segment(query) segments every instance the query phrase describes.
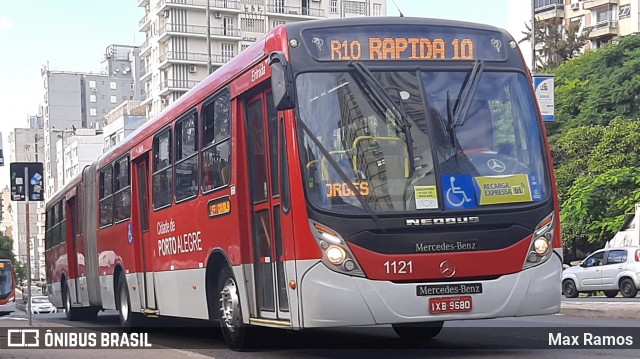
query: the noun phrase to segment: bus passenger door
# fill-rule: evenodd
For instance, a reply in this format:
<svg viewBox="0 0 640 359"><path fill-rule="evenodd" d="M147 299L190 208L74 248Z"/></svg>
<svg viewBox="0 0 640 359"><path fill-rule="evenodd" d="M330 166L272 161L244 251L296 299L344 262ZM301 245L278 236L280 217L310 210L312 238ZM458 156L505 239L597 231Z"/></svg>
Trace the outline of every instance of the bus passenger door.
<svg viewBox="0 0 640 359"><path fill-rule="evenodd" d="M283 238L278 171L278 116L273 104L271 92L265 91L245 101L245 117L247 133L246 137L248 158L252 232L253 258L253 279L256 298L256 315L261 318L279 321L285 324L291 320L288 295L284 273L286 264L283 260Z"/></svg>
<svg viewBox="0 0 640 359"><path fill-rule="evenodd" d="M72 296L72 303L74 304L81 303L80 287L79 278L84 274L81 274L80 261L84 262L84 258L80 258L78 251L78 241L83 239L79 238L78 227L79 216L78 205L81 201L78 194L65 202L68 207L68 211L67 215L70 220L67 221L68 231L70 239L67 244L67 257L69 269L69 276L68 281L72 281L72 286L74 290Z"/></svg>
<svg viewBox="0 0 640 359"><path fill-rule="evenodd" d="M134 191L132 195L134 199L134 207L132 223L135 248L137 255L136 261L142 265L138 269L143 277L138 279L144 289L139 291L140 295L140 302L144 309L156 309L153 268L150 256L147 252L152 248L149 242L150 238L149 225L149 210L150 206L149 199L149 151L132 162L133 174L133 184Z"/></svg>

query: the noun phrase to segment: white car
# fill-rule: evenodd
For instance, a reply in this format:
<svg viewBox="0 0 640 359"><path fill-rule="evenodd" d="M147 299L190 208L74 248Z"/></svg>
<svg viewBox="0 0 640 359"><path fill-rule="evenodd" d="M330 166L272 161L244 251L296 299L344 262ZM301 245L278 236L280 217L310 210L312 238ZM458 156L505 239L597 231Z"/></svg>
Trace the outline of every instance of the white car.
<svg viewBox="0 0 640 359"><path fill-rule="evenodd" d="M596 251L578 265L564 270L562 274L562 293L569 298L576 298L580 292L604 291L606 297L613 298L620 292L625 298L632 298L636 296L640 287L640 247L620 247L618 248L606 248Z"/></svg>
<svg viewBox="0 0 640 359"><path fill-rule="evenodd" d="M57 309L50 301L47 296L33 296L31 299L31 310L32 314L49 313L57 313Z"/></svg>

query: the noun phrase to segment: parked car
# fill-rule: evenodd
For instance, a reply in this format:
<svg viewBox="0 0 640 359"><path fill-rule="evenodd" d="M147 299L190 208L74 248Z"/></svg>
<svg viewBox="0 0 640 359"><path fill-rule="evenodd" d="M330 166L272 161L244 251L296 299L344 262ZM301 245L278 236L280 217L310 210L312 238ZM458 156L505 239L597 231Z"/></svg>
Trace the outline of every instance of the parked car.
<svg viewBox="0 0 640 359"><path fill-rule="evenodd" d="M607 297L613 298L620 292L625 298L632 298L636 296L640 287L640 247L621 247L617 248L605 248L594 252L576 266L563 270L562 275L562 293L569 298L576 298L580 292L588 292L603 291Z"/></svg>
<svg viewBox="0 0 640 359"><path fill-rule="evenodd" d="M33 296L31 300L31 310L32 314L49 313L57 313L57 309L50 301L47 296Z"/></svg>

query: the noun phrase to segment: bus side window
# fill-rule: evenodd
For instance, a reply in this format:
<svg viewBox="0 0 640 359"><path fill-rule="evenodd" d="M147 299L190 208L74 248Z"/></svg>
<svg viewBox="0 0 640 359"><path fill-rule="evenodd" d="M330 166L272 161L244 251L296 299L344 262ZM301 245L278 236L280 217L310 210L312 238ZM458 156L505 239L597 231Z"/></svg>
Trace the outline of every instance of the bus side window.
<svg viewBox="0 0 640 359"><path fill-rule="evenodd" d="M203 112L202 169L203 167L202 180L202 190L205 193L230 184L231 163L231 142L230 138L231 124L231 106L229 93L225 90L222 95L217 95L214 100L205 104Z"/></svg>

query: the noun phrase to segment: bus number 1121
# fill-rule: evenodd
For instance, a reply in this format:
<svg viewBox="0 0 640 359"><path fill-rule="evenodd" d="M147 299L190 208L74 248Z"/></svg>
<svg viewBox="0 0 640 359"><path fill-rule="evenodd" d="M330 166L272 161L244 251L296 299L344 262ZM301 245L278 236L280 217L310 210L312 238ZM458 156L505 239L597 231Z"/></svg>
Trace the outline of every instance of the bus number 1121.
<svg viewBox="0 0 640 359"><path fill-rule="evenodd" d="M387 274L408 274L413 273L412 261L406 261L400 260L402 261L386 261L384 264Z"/></svg>

